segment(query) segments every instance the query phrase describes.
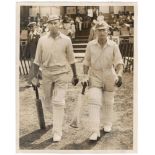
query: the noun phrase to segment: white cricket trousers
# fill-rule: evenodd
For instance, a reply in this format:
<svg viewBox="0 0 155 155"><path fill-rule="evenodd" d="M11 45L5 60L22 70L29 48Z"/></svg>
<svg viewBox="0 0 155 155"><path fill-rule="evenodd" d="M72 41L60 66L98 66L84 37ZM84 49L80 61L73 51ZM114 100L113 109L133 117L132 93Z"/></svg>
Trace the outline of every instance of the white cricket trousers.
<svg viewBox="0 0 155 155"><path fill-rule="evenodd" d="M56 133L61 136L62 136L62 128L64 116L65 100L65 96L68 85L68 74L66 73L62 73L64 74L55 75L50 78L47 78L43 76L43 84L44 102L44 108L45 108L53 114L53 134Z"/></svg>
<svg viewBox="0 0 155 155"><path fill-rule="evenodd" d="M90 131L99 133L100 129L100 109L102 105L103 107L103 112L102 110L103 118L103 125L112 125L113 106L114 102L114 92L110 92L104 91L102 90L104 89L100 88L93 87L89 89L88 95L89 113L89 125Z"/></svg>

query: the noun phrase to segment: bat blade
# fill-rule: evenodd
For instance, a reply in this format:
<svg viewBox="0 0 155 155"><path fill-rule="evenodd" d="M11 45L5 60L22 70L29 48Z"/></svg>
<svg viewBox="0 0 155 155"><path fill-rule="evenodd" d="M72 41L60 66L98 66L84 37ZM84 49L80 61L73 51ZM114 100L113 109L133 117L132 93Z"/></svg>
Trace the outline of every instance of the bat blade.
<svg viewBox="0 0 155 155"><path fill-rule="evenodd" d="M36 99L36 103L37 109L38 117L40 128L41 129L45 129L46 128L45 123L43 110L42 103L40 99Z"/></svg>
<svg viewBox="0 0 155 155"><path fill-rule="evenodd" d="M75 128L78 128L80 123L80 117L81 107L83 100L84 95L83 95L80 93L78 97L78 102L77 100L76 106L74 110L73 118L70 125L71 126Z"/></svg>
<svg viewBox="0 0 155 155"><path fill-rule="evenodd" d="M80 123L80 116L82 102L84 101L85 94L84 96L85 92L85 88L87 87L87 83L82 83L82 92L79 94L77 103L74 110L73 118L70 125L71 127L78 128Z"/></svg>

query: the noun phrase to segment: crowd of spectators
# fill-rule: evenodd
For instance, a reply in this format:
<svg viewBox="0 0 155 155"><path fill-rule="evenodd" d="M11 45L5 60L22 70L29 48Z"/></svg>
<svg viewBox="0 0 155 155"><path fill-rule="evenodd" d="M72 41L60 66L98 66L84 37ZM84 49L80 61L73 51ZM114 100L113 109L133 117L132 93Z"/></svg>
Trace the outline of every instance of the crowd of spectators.
<svg viewBox="0 0 155 155"><path fill-rule="evenodd" d="M111 17L112 18L111 21L110 25L111 25L113 32L116 32L112 35L133 35L134 21L134 13L128 12L118 12L120 13L116 15L112 14Z"/></svg>
<svg viewBox="0 0 155 155"><path fill-rule="evenodd" d="M82 29L80 26L77 26L77 20L72 19L72 18L67 16L66 14L64 17L60 16L60 32L61 32L68 36L72 39L76 38L75 37L75 33L77 29L83 30ZM28 17L28 22L29 20L28 24L34 22L36 23L35 28L35 32L39 35L41 36L46 34L48 31L47 21L49 17L48 16L41 18L39 14L36 14L38 15L34 18ZM23 30L24 33L23 29L24 30L28 31L27 32L27 36L30 32L30 29L28 25L24 26L26 27L21 26L21 34ZM76 21L76 26L75 24Z"/></svg>
<svg viewBox="0 0 155 155"><path fill-rule="evenodd" d="M121 37L125 36L128 37L133 36L134 32L134 14L130 12L119 12L119 14L109 14L109 16L110 16L108 21L106 21L109 25L109 36L123 36ZM91 23L91 27L90 32L88 39L88 41L89 41L93 40L96 36L95 31L95 27L96 23L102 21L107 20L104 18L104 14L101 12L99 12L99 15L94 19L93 20Z"/></svg>
<svg viewBox="0 0 155 155"><path fill-rule="evenodd" d="M94 40L96 36L95 31L95 27L96 23L100 21L104 21L104 20L108 23L110 28L109 35L114 36L127 35L125 36L131 35L129 36L133 35L134 21L134 14L130 12L120 12L117 14L109 14L109 19L107 22L106 20L103 13L99 11L98 16L91 18L87 15L83 16L79 14L75 15L77 16L72 17L68 15L60 16L60 27L59 31L63 33L71 38L71 40L74 40L76 37L76 32L79 32L83 30L84 29L89 29L90 27L90 33L88 39L88 41ZM28 17L28 25L27 25L23 28L22 26L21 29L21 40L27 40L27 43L31 45L31 41L32 43L33 41L37 43L38 38L46 34L48 31L47 21L49 17L48 16L42 17L41 18L39 12L34 18ZM33 25L33 29L32 27Z"/></svg>

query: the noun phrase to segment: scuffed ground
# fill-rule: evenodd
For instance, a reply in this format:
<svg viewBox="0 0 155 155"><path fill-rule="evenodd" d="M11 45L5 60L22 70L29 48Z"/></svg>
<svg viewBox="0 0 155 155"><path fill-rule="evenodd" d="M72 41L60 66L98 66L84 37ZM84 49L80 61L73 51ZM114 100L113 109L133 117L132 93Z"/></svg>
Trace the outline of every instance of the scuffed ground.
<svg viewBox="0 0 155 155"><path fill-rule="evenodd" d="M85 99L82 106L81 113L81 122L79 128L73 128L69 126L72 118L75 105L77 102L78 95L81 90L81 86L79 83L75 88L70 84L67 92L66 101L65 116L63 130L63 134L62 141L57 143L53 143L51 136L52 130L52 118L51 120L52 115L45 109L44 110L46 122L47 127L46 130L39 130L39 127L35 102L35 94L32 88L25 88L26 82L25 77L20 77L19 84L19 146L20 150L132 150L133 148L133 73L125 73L123 77L123 85L116 92L114 108L114 118L113 129L111 133L104 133L101 127L101 138L95 143L90 143L88 140L89 135L88 128L88 112L87 95L85 95ZM77 63L77 69L81 79L82 68L81 63ZM39 90L40 94L42 94L41 87Z"/></svg>

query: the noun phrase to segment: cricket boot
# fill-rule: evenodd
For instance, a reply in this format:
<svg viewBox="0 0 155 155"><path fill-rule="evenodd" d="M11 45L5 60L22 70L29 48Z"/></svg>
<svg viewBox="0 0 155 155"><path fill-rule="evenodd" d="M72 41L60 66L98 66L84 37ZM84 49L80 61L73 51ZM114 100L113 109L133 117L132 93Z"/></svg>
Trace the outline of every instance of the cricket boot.
<svg viewBox="0 0 155 155"><path fill-rule="evenodd" d="M89 109L89 118L90 120L89 125L90 123L91 137L90 135L89 140L93 141L97 141L100 136L100 127L99 129L100 123L100 106L98 105L88 105L90 106Z"/></svg>

